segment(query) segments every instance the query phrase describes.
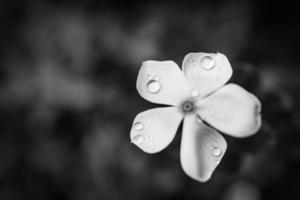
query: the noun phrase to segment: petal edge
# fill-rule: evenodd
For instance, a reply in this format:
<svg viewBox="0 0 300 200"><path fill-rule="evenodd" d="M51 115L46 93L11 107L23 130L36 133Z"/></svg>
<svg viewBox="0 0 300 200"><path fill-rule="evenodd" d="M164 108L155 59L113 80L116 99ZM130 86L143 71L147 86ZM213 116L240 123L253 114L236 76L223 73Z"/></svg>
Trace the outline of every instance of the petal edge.
<svg viewBox="0 0 300 200"><path fill-rule="evenodd" d="M156 108L145 111L140 113L135 117L131 130L130 134L131 142L133 143L146 153L157 153L161 151L167 147L171 143L175 136L177 130L182 119L182 115L181 114L176 107L165 107L161 108Z"/></svg>
<svg viewBox="0 0 300 200"><path fill-rule="evenodd" d="M176 63L172 61L156 61L151 60L143 62L143 63L139 72L136 85L138 91L141 96L145 99L151 102L156 103L168 105L172 105L177 106L181 101L183 99L188 95L188 91L190 91L190 85L186 79L184 75Z"/></svg>
<svg viewBox="0 0 300 200"><path fill-rule="evenodd" d="M193 83L193 87L197 88L199 91L201 96L203 97L211 93L222 86L231 78L232 74L232 69L230 63L225 55L221 53L206 53L200 52L198 53L190 53L185 56L182 65L183 71L188 80Z"/></svg>
<svg viewBox="0 0 300 200"><path fill-rule="evenodd" d="M198 119L195 115L185 117L184 121L181 145L180 155L180 159L182 167L184 171L187 175L195 180L202 182L205 182L209 180L213 172L219 164L225 153L227 148L227 144L225 140L222 135L215 130L208 126Z"/></svg>
<svg viewBox="0 0 300 200"><path fill-rule="evenodd" d="M250 136L254 134L258 131L261 126L261 104L259 100L252 94L241 87L235 84L227 84L209 96L198 102L199 110L198 114L209 124L222 132L234 137L246 137Z"/></svg>

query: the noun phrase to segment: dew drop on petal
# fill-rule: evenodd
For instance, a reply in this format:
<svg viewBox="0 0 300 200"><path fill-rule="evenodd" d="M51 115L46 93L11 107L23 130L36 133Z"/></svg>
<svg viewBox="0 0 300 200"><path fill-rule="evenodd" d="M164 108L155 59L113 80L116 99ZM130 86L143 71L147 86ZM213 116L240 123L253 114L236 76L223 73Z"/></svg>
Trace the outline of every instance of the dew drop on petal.
<svg viewBox="0 0 300 200"><path fill-rule="evenodd" d="M194 89L190 92L190 96L193 97L197 97L199 94L200 93L196 90Z"/></svg>
<svg viewBox="0 0 300 200"><path fill-rule="evenodd" d="M153 78L153 79L158 81L159 80L159 76L157 75L156 74Z"/></svg>
<svg viewBox="0 0 300 200"><path fill-rule="evenodd" d="M151 75L147 75L147 79L150 80L152 79L152 76Z"/></svg>
<svg viewBox="0 0 300 200"><path fill-rule="evenodd" d="M153 140L153 136L149 135L148 138L151 142Z"/></svg>
<svg viewBox="0 0 300 200"><path fill-rule="evenodd" d="M214 59L210 56L206 56L202 58L200 62L202 68L206 70L210 70L214 68L215 64L215 63Z"/></svg>
<svg viewBox="0 0 300 200"><path fill-rule="evenodd" d="M136 122L135 124L134 122L133 128L136 130L141 130L145 127L144 126L142 122Z"/></svg>
<svg viewBox="0 0 300 200"><path fill-rule="evenodd" d="M169 70L167 66L165 69L166 74L167 73L169 73Z"/></svg>
<svg viewBox="0 0 300 200"><path fill-rule="evenodd" d="M147 83L147 88L150 93L155 93L159 92L159 91L161 87L160 83L159 82L155 80L152 80Z"/></svg>
<svg viewBox="0 0 300 200"><path fill-rule="evenodd" d="M216 147L212 150L212 152L213 156L217 157L221 156L222 152L222 150L220 148Z"/></svg>
<svg viewBox="0 0 300 200"><path fill-rule="evenodd" d="M131 142L137 145L143 143L145 139L144 136L140 135L138 135L134 136L131 140Z"/></svg>

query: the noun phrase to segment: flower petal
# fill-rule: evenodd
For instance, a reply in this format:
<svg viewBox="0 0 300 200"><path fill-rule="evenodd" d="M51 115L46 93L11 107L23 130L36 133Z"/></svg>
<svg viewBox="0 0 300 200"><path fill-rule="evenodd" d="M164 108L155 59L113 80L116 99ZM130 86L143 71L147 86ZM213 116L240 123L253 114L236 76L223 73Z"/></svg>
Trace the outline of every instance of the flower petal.
<svg viewBox="0 0 300 200"><path fill-rule="evenodd" d="M186 174L192 178L199 181L204 182L209 180L213 172L220 162L227 148L227 144L225 140L222 135L215 130L206 125L199 119L194 115L189 115L184 119L183 130L181 145L180 158L182 167Z"/></svg>
<svg viewBox="0 0 300 200"><path fill-rule="evenodd" d="M205 98L201 101L197 102L199 109L198 113L201 117L205 121L222 132L235 137L246 137L252 135L258 131L261 125L261 117L260 113L261 109L261 104L255 96L236 84L228 84L223 87L211 95Z"/></svg>
<svg viewBox="0 0 300 200"><path fill-rule="evenodd" d="M164 149L170 144L173 139L175 135L179 125L182 119L182 115L176 107L166 107L164 108L158 108L152 109L139 113L134 120L130 134L131 142L137 145L139 148L148 153L156 153Z"/></svg>
<svg viewBox="0 0 300 200"><path fill-rule="evenodd" d="M205 96L224 85L228 81L232 75L232 69L230 64L226 56L220 53L190 53L185 56L183 63L183 70L188 80L192 82L194 87L199 90L200 96Z"/></svg>
<svg viewBox="0 0 300 200"><path fill-rule="evenodd" d="M171 61L146 61L142 64L137 80L137 89L140 95L147 100L151 102L169 105L178 105L188 94L190 90L190 86L184 75L175 62Z"/></svg>

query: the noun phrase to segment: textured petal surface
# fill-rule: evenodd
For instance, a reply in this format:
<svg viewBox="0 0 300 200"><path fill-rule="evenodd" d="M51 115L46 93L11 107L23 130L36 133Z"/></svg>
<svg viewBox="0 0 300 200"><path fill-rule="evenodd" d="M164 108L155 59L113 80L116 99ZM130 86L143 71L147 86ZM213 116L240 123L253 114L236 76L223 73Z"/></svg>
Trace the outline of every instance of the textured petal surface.
<svg viewBox="0 0 300 200"><path fill-rule="evenodd" d="M190 90L189 84L184 75L180 69L175 62L171 61L145 61L141 67L137 80L137 89L140 95L147 100L151 102L169 105L178 105L188 94Z"/></svg>
<svg viewBox="0 0 300 200"><path fill-rule="evenodd" d="M232 136L237 137L246 137L251 135L257 132L261 125L261 117L260 113L261 109L261 104L255 96L236 84L228 84L223 87L211 95L198 102L197 104L199 108L198 112L202 119L203 119L212 126L225 133Z"/></svg>
<svg viewBox="0 0 300 200"><path fill-rule="evenodd" d="M193 87L197 88L201 96L205 96L210 93L224 85L228 81L232 75L232 69L230 64L226 56L220 53L190 53L185 56L183 63L183 70L187 78L193 85Z"/></svg>
<svg viewBox="0 0 300 200"><path fill-rule="evenodd" d="M181 145L180 158L182 167L186 174L192 178L199 181L204 182L210 179L213 172L220 162L227 148L227 144L225 140L222 135L215 130L210 127L206 125L194 115L190 115L184 119L183 130Z"/></svg>
<svg viewBox="0 0 300 200"><path fill-rule="evenodd" d="M182 119L182 115L181 114L176 107L167 107L163 108L158 108L152 109L139 113L134 120L130 134L131 142L137 145L139 148L148 153L156 153L164 149L170 144L173 139L175 135L179 125Z"/></svg>

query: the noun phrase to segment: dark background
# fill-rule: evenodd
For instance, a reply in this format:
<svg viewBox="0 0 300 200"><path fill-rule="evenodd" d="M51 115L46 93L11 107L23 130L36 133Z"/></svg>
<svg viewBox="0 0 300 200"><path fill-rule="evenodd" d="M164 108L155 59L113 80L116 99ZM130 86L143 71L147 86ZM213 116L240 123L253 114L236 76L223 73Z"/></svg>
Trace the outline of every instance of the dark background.
<svg viewBox="0 0 300 200"><path fill-rule="evenodd" d="M119 199L185 199L226 200L299 199L300 186L300 108L298 103L300 99L300 71L299 67L300 23L299 7L290 1L208 1L188 2L162 1L158 3L149 1L128 2L104 1L33 1L0 0L0 199L29 199L70 199L74 200ZM241 85L256 95L262 102L263 125L258 134L251 138L241 139L226 137L229 149L209 182L199 183L187 177L183 172L179 163L180 129L173 143L163 152L153 155L146 154L130 143L129 134L133 118L140 112L156 106L145 101L138 94L135 88L136 77L142 61L150 59L159 60L174 60L180 65L187 52L223 52L230 60L235 74L230 81Z"/></svg>

